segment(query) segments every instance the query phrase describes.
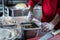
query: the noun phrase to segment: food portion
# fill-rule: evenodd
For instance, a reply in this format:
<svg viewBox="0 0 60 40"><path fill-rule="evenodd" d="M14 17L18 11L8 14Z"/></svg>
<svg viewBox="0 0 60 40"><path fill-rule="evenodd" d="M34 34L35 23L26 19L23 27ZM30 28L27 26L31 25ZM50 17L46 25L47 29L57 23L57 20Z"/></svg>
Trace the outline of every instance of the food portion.
<svg viewBox="0 0 60 40"><path fill-rule="evenodd" d="M12 30L6 29L4 29L0 28L0 40L9 40L14 39L18 36L17 32L18 33L16 30L10 29Z"/></svg>
<svg viewBox="0 0 60 40"><path fill-rule="evenodd" d="M1 23L4 25L12 25L16 24L16 22L12 17L8 16L3 16L5 17L1 17L0 22Z"/></svg>
<svg viewBox="0 0 60 40"><path fill-rule="evenodd" d="M21 23L23 27L28 28L37 28L38 26L34 23Z"/></svg>
<svg viewBox="0 0 60 40"><path fill-rule="evenodd" d="M15 7L16 9L25 8L27 7L25 3L19 3L15 5Z"/></svg>

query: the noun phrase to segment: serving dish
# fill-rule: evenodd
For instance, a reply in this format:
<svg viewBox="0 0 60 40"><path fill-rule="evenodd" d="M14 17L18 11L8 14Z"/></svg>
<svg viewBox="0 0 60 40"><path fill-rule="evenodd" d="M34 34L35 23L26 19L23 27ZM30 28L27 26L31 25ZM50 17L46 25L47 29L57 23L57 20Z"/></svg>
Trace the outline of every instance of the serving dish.
<svg viewBox="0 0 60 40"><path fill-rule="evenodd" d="M31 22L24 22L26 23L21 23L21 25L25 28L38 28L38 27L35 23Z"/></svg>

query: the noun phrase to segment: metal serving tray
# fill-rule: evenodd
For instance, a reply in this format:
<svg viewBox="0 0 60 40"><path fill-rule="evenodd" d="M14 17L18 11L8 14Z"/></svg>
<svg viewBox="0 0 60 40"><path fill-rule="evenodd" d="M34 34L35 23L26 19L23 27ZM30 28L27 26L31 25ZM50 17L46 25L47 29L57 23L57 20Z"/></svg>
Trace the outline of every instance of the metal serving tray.
<svg viewBox="0 0 60 40"><path fill-rule="evenodd" d="M22 28L38 28L38 27L35 23L31 22L24 22L26 23L22 23L20 24L24 27Z"/></svg>

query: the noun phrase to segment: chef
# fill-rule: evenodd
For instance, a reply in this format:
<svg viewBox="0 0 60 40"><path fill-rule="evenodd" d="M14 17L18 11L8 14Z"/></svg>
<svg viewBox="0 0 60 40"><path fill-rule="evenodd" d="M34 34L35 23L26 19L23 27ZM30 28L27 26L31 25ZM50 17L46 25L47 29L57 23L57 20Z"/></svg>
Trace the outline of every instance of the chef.
<svg viewBox="0 0 60 40"><path fill-rule="evenodd" d="M60 27L60 7L59 3L60 5L60 0L42 0L42 16L41 20L42 24L41 24L43 31L48 31L54 29L52 28L56 29L60 28L59 25ZM33 21L32 20L34 16L33 11L34 6L39 2L41 1L39 0L29 0L28 5L29 8L29 12L27 18L29 21Z"/></svg>

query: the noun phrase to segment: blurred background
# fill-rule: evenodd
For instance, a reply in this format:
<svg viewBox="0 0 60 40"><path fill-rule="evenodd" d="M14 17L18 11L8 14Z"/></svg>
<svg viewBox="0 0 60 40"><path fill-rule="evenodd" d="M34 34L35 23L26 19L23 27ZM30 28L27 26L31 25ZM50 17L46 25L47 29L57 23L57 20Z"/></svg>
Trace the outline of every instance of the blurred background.
<svg viewBox="0 0 60 40"><path fill-rule="evenodd" d="M1 9L5 7L5 9L6 13L5 11L6 15L11 16L15 16L13 17L20 16L26 16L28 14L28 10L27 5L29 1L30 0L4 0L4 4L3 5L3 1L1 0L0 1L0 16L4 15L3 14L3 11L5 10ZM34 7L34 14L36 18L40 20L40 18L42 14L42 11L41 2L40 0L40 4L38 3L39 4ZM17 9L14 7L18 4L19 4L22 3L26 4L26 10L25 8L21 9ZM4 6L4 7L1 6L5 5Z"/></svg>

